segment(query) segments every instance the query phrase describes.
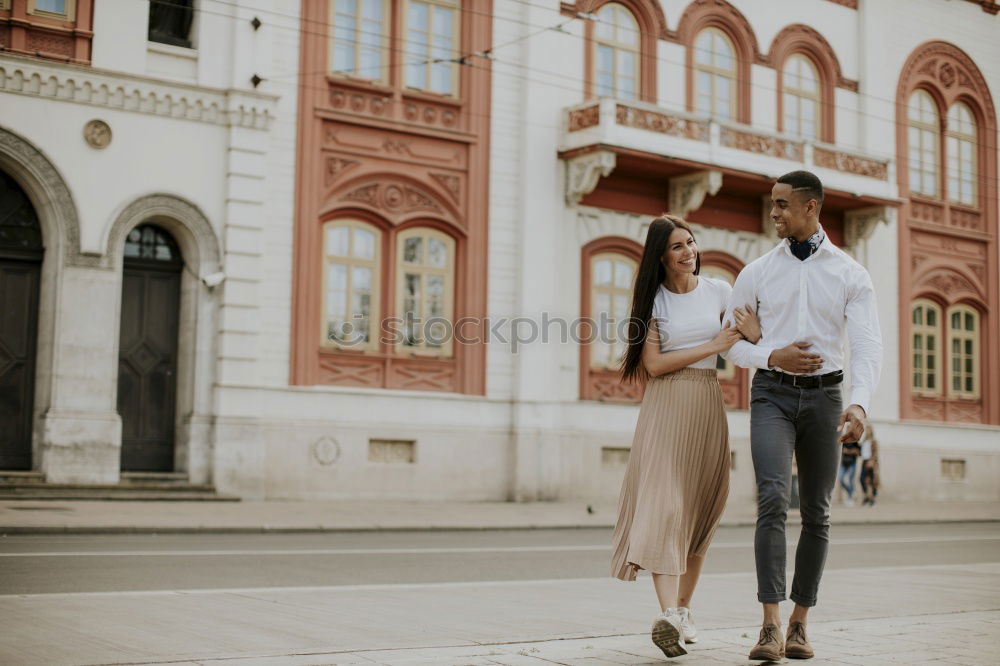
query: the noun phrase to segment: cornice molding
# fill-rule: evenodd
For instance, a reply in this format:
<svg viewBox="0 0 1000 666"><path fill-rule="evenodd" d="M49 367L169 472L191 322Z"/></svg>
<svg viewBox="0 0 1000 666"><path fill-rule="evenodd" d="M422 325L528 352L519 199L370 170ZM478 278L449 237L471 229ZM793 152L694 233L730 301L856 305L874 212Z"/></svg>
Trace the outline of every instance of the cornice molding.
<svg viewBox="0 0 1000 666"><path fill-rule="evenodd" d="M252 91L211 88L181 84L163 80L8 55L0 57L0 93L16 94L145 114L224 126L261 130L268 130L274 118L278 97Z"/></svg>

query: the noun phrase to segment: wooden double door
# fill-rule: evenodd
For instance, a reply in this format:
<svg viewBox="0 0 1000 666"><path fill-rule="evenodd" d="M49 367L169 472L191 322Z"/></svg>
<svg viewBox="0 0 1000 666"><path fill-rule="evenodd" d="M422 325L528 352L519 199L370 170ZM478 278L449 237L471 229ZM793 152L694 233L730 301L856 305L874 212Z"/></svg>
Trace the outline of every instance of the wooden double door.
<svg viewBox="0 0 1000 666"><path fill-rule="evenodd" d="M121 469L127 472L172 472L175 467L175 434L180 296L183 262L177 244L167 231L147 223L132 230L126 240L123 273L119 347L118 393L117 404L122 423Z"/></svg>

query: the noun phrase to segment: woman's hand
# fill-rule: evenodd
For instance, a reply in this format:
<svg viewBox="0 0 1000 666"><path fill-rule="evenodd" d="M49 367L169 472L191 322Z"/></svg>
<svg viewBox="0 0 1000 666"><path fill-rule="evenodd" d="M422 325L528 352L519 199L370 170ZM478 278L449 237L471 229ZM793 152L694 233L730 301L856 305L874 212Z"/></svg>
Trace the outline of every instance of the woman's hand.
<svg viewBox="0 0 1000 666"><path fill-rule="evenodd" d="M733 317L737 328L746 340L756 345L761 337L761 328L756 313L747 305L734 308L733 313Z"/></svg>
<svg viewBox="0 0 1000 666"><path fill-rule="evenodd" d="M722 353L728 351L732 346L736 342L743 338L738 328L731 327L729 322L726 322L725 325L712 341L718 353Z"/></svg>

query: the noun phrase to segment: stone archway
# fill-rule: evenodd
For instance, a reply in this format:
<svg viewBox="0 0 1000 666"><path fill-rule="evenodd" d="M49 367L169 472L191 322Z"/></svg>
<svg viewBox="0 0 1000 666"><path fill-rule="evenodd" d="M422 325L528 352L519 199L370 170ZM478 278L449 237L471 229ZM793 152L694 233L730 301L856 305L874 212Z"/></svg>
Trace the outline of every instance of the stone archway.
<svg viewBox="0 0 1000 666"><path fill-rule="evenodd" d="M46 465L42 451L46 446L43 423L46 414L54 409L55 381L53 370L58 349L64 336L64 328L57 325L57 306L67 266L86 264L90 257L81 257L78 213L72 194L62 176L50 160L28 140L0 126L0 170L11 179L30 201L40 229L44 248L37 290L37 328L33 334L35 347L30 421L31 437L31 469L40 470Z"/></svg>
<svg viewBox="0 0 1000 666"><path fill-rule="evenodd" d="M155 193L136 199L123 208L108 229L106 250L101 262L114 272L118 297L114 321L120 321L122 306L121 299L125 241L130 232L138 226L151 224L168 232L180 248L184 266L181 275L177 349L176 412L173 468L193 484L211 482L211 440L212 389L215 374L214 349L220 300L217 284L222 277L220 243L210 222L197 206L173 194ZM120 333L116 326L114 341L114 356L108 358L117 377Z"/></svg>

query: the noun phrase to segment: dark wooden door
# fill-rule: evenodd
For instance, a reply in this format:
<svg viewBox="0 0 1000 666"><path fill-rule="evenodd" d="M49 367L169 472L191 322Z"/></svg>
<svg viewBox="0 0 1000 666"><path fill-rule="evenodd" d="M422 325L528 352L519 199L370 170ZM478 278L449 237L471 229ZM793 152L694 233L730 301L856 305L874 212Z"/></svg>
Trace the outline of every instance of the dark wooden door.
<svg viewBox="0 0 1000 666"><path fill-rule="evenodd" d="M174 447L176 404L176 383L181 271L183 266L177 245L166 231L152 225L143 225L133 230L126 241L123 279L119 350L118 409L122 422L121 470L126 471L168 472L174 470Z"/></svg>
<svg viewBox="0 0 1000 666"><path fill-rule="evenodd" d="M43 253L41 229L33 206L19 185L10 177L0 171L0 470L28 470L32 468L32 426L34 415L35 372L40 278Z"/></svg>

